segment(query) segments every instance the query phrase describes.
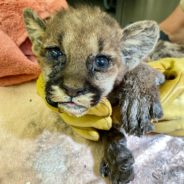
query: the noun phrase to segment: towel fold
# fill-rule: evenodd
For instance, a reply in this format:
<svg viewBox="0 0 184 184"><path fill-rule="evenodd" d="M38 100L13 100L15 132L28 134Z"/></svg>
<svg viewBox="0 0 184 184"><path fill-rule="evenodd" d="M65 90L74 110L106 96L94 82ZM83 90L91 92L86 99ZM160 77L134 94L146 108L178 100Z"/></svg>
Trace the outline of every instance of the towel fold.
<svg viewBox="0 0 184 184"><path fill-rule="evenodd" d="M31 50L31 44L27 36L26 29L25 31L23 20L23 9L29 7L36 11L42 18L46 18L55 11L63 8L67 8L66 0L21 0L17 1L13 0L1 0L0 3L0 86L5 86L23 83L37 78L40 72L40 69L33 54Z"/></svg>

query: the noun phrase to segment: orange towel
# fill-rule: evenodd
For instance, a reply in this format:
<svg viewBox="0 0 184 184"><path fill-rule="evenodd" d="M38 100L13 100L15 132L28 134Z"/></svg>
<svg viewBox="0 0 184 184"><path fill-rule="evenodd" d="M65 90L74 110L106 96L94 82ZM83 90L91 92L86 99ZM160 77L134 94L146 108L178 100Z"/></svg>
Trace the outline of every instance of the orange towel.
<svg viewBox="0 0 184 184"><path fill-rule="evenodd" d="M0 86L6 86L15 84L19 84L23 82L29 81L37 78L40 72L40 69L31 51L31 44L28 39L27 34L24 27L23 18L22 13L23 15L23 9L29 7L36 11L42 18L46 18L53 12L59 9L63 8L67 8L67 4L66 0L17 0L19 1L11 0L1 0L0 3Z"/></svg>

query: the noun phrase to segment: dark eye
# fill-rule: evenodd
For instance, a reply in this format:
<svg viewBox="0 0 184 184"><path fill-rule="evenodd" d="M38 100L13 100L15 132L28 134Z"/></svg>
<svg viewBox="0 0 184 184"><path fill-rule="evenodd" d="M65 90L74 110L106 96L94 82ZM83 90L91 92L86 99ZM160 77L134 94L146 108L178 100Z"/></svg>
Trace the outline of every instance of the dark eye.
<svg viewBox="0 0 184 184"><path fill-rule="evenodd" d="M47 48L48 57L52 59L56 60L63 55L63 54L59 48L58 47L54 47L52 48Z"/></svg>
<svg viewBox="0 0 184 184"><path fill-rule="evenodd" d="M109 66L110 60L107 56L106 56L100 55L102 56L96 56L95 60L95 64L97 68L97 70L100 69L105 69Z"/></svg>

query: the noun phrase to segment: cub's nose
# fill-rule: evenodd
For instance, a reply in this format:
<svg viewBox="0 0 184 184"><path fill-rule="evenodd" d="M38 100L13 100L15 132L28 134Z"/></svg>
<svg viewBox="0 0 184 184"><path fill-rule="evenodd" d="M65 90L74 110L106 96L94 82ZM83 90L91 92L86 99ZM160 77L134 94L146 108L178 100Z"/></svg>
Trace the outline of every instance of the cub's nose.
<svg viewBox="0 0 184 184"><path fill-rule="evenodd" d="M77 89L73 88L69 87L70 86L63 85L62 87L65 91L65 92L68 96L73 97L79 96L84 94L86 91L84 88L75 88Z"/></svg>

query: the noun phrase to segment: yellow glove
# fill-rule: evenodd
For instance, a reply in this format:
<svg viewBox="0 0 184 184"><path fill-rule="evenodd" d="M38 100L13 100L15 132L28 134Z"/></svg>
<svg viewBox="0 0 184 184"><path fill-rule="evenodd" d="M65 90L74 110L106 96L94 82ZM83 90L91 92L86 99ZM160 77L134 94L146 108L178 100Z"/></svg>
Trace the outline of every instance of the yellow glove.
<svg viewBox="0 0 184 184"><path fill-rule="evenodd" d="M160 133L164 133L177 136L184 136L184 59L166 58L167 59L162 59L158 61L150 62L149 65L158 70L162 72L166 77L166 82L160 87L160 91L161 101L164 113L164 117L155 124L155 132ZM107 99L104 98L96 107L90 109L87 114L81 117L72 116L66 113L60 113L61 118L68 124L71 125L73 130L84 138L96 141L99 140L99 134L97 129L105 130L109 130L111 128L112 124L111 114L112 112L111 106ZM45 100L44 87L44 80L41 74L37 82L37 91L40 96ZM118 107L113 107L113 113L112 117L114 123L119 122L119 111ZM58 113L58 109L51 106L46 102L47 106Z"/></svg>
<svg viewBox="0 0 184 184"><path fill-rule="evenodd" d="M109 130L112 126L112 121L111 117L112 111L111 105L107 99L103 98L98 105L94 107L89 109L89 110L86 114L81 117L77 117L73 115L69 114L65 112L59 112L58 109L48 104L45 99L45 90L44 92L45 85L44 80L42 75L40 75L38 79L36 84L37 90L38 95L42 97L46 103L49 108L54 111L59 113L64 122L70 125L71 126L73 131L80 135L80 136L90 140L97 141L98 141L100 137L98 132L97 129L102 130Z"/></svg>
<svg viewBox="0 0 184 184"><path fill-rule="evenodd" d="M184 58L182 59L170 58L167 58L152 62L148 63L152 67L158 70L164 74L166 78L166 80L164 84L160 86L160 93L162 108L163 106L164 117L161 119L156 123L155 124L155 128L154 132L159 133L163 133L176 136L184 136ZM112 115L113 123L118 123L120 118L120 114L119 107L113 107L113 113Z"/></svg>
<svg viewBox="0 0 184 184"><path fill-rule="evenodd" d="M164 116L159 122L155 123L155 132L160 133L164 133L177 136L184 136L184 58L178 59L180 58L166 58L157 61L151 62L150 61L149 65L156 69L160 71L164 74L166 78L166 82L162 85L161 84L160 91L161 103L163 108Z"/></svg>

